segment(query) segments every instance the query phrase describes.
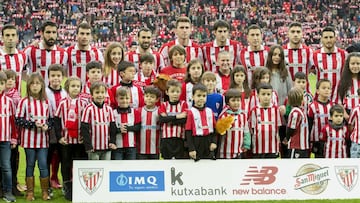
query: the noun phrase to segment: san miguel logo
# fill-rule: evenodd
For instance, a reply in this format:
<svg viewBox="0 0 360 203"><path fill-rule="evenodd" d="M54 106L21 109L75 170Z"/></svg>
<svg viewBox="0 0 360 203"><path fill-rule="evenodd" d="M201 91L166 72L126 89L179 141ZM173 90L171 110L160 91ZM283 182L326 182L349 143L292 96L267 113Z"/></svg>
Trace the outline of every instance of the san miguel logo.
<svg viewBox="0 0 360 203"><path fill-rule="evenodd" d="M79 168L79 177L80 183L83 188L87 193L91 195L92 194L99 188L102 182L103 178L103 169L101 168Z"/></svg>
<svg viewBox="0 0 360 203"><path fill-rule="evenodd" d="M329 168L327 167L321 167L317 165L313 164L306 164L301 167L298 171L294 177L295 178L295 182L294 189L296 190L300 190L305 193L307 194L316 195L322 193L327 187L329 179L330 181Z"/></svg>
<svg viewBox="0 0 360 203"><path fill-rule="evenodd" d="M357 183L358 177L358 167L356 166L335 166L335 171L338 182L342 185L343 188L349 192L352 190Z"/></svg>

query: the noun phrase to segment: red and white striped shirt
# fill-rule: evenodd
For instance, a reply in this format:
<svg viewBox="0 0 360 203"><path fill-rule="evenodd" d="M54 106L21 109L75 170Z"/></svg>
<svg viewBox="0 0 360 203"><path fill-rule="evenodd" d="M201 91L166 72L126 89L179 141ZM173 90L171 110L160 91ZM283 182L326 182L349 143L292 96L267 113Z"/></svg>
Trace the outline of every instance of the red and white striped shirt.
<svg viewBox="0 0 360 203"><path fill-rule="evenodd" d="M257 95L257 91L255 90L253 90L249 98L248 107L248 111L249 111L256 106L259 106L260 104L260 103L259 99ZM271 105L278 106L279 103L278 100L277 92L273 90L272 93L271 101Z"/></svg>
<svg viewBox="0 0 360 203"><path fill-rule="evenodd" d="M134 78L133 83L138 86L143 87L148 86L153 84L153 82L156 78L156 74L154 70L152 70L150 75L149 77L145 77L142 71L141 70L137 72Z"/></svg>
<svg viewBox="0 0 360 203"><path fill-rule="evenodd" d="M66 51L68 55L69 58L68 63L68 76L75 76L79 77L82 81L87 81L86 70L86 64L92 61L100 61L102 64L104 61L103 55L101 51L101 50L95 47L91 47L90 46L88 50L79 50L78 46L77 45L73 45L73 46L68 47Z"/></svg>
<svg viewBox="0 0 360 203"><path fill-rule="evenodd" d="M339 129L335 129L329 124L328 124L322 129L322 133L323 141L325 141L326 142L324 151L325 153L325 158L347 158L346 147L346 140L348 136L348 129L346 125L343 126Z"/></svg>
<svg viewBox="0 0 360 203"><path fill-rule="evenodd" d="M61 64L65 66L63 67L67 67L68 59L68 55L64 49L60 47L56 46L55 46L50 50L46 50L41 42L40 44L39 42L39 47L31 46L28 47L24 49L24 51L27 57L29 68L28 67L29 73L38 72L40 72L44 79L46 85L47 83L48 85L48 75L47 71L49 66L52 64Z"/></svg>
<svg viewBox="0 0 360 203"><path fill-rule="evenodd" d="M140 58L141 54L139 49L138 47L135 51L131 51L127 53L126 53L124 61L129 61L133 63L136 69L137 70L141 69L140 64ZM165 67L164 59L162 55L158 52L149 49L149 53L150 53L154 56L155 60L155 70L157 73L161 72L159 71Z"/></svg>
<svg viewBox="0 0 360 203"><path fill-rule="evenodd" d="M116 69L111 69L111 70L109 74L110 75L105 76L104 75L102 80L109 88L115 86L119 84L121 80L121 78Z"/></svg>
<svg viewBox="0 0 360 203"><path fill-rule="evenodd" d="M15 107L13 102L10 98L3 94L0 94L0 107L1 105L0 112L0 116L1 114L0 121L0 127L1 125L0 132L0 142L10 142L16 144L17 144L17 135L15 125Z"/></svg>
<svg viewBox="0 0 360 203"><path fill-rule="evenodd" d="M89 124L90 132L89 131L91 143L92 144L93 150L108 150L108 147L110 139L110 123L115 121L114 115L111 107L104 103L102 109L97 106L92 102L85 107L85 108L81 118L81 122L87 123Z"/></svg>
<svg viewBox="0 0 360 203"><path fill-rule="evenodd" d="M353 126L353 129L350 136L350 140L355 143L360 144L360 106L358 106L351 110L351 111L348 123Z"/></svg>
<svg viewBox="0 0 360 203"><path fill-rule="evenodd" d="M286 68L287 68L293 81L294 81L294 77L297 72L302 72L306 74L307 75L309 71L313 64L312 59L312 54L313 56L312 50L308 47L302 44L300 46L298 49L292 49L289 44L287 44L283 46L284 50L284 55Z"/></svg>
<svg viewBox="0 0 360 203"><path fill-rule="evenodd" d="M194 84L191 82L185 82L187 83L182 83L182 92L181 92L179 100L182 100L187 102L188 108L191 108L192 106L193 101L192 97L193 93L192 95L192 91Z"/></svg>
<svg viewBox="0 0 360 203"><path fill-rule="evenodd" d="M229 52L231 56L231 60L229 61L233 61L233 66L235 66L240 60L240 54L239 56L240 51L240 47L239 42L232 40L227 40L225 46L221 47L217 44L216 40L212 41L214 42L209 42L203 45L203 49L205 70L210 71L214 72L213 73L217 72L217 61L218 53L221 51L225 51Z"/></svg>
<svg viewBox="0 0 360 203"><path fill-rule="evenodd" d="M338 81L340 80L341 76L344 66L347 53L342 49L335 47L334 52L332 53L326 53L323 48L319 50L314 51L313 58L315 69L317 73L317 80L324 79L322 78L329 79L332 85L332 94L334 93L335 87Z"/></svg>
<svg viewBox="0 0 360 203"><path fill-rule="evenodd" d="M179 103L175 105L171 105L168 101L166 102L162 102L159 111L159 115L166 114L166 116L175 116L180 113L187 112L188 107L186 102L184 101L179 101ZM170 123L163 123L162 126L162 138L185 138L184 131L184 126L182 125L173 125Z"/></svg>
<svg viewBox="0 0 360 203"><path fill-rule="evenodd" d="M223 94L229 89L230 85L230 74L228 75L224 75L218 72L214 75L216 76L216 81L217 83L215 88L216 90L219 94Z"/></svg>
<svg viewBox="0 0 360 203"><path fill-rule="evenodd" d="M0 70L5 70L9 69L15 71L17 75L16 80L16 88L20 93L21 89L21 80L22 72L24 72L26 71L26 67L25 66L27 62L27 59L25 53L17 50L16 49L14 54L8 54L1 50L0 53Z"/></svg>
<svg viewBox="0 0 360 203"><path fill-rule="evenodd" d="M302 112L304 111L298 107L293 107L289 115L287 127L295 130L294 134L290 139L288 144L288 148L291 149L297 149L304 150L309 149L309 134L307 117L306 113Z"/></svg>
<svg viewBox="0 0 360 203"><path fill-rule="evenodd" d="M263 108L258 106L254 107L250 112L249 125L250 129L253 129L252 141L253 149L253 154L274 153L279 153L279 128L281 125L281 119L279 110L277 106L272 105L272 106L267 108Z"/></svg>
<svg viewBox="0 0 360 203"><path fill-rule="evenodd" d="M240 51L240 63L246 68L247 72L248 80L250 84L251 82L252 74L256 67L261 66L265 66L269 50L269 48L265 46L261 46L260 50L258 51L252 51L250 47L251 46L248 46Z"/></svg>
<svg viewBox="0 0 360 203"><path fill-rule="evenodd" d="M66 91L63 89L62 88L58 90L53 90L48 87L47 86L45 90L49 104L49 108L50 108L51 115L54 115L60 103L60 100L64 98L68 95Z"/></svg>
<svg viewBox="0 0 360 203"><path fill-rule="evenodd" d="M224 118L228 116L232 116L235 118L230 129L227 131L225 135L221 136L221 144L219 148L219 157L229 159L236 158L239 154L243 152L242 148L244 144L244 133L249 133L248 120L247 115L243 112L235 112L228 108L227 109L227 110L222 113L219 118L219 119Z"/></svg>
<svg viewBox="0 0 360 203"><path fill-rule="evenodd" d="M141 118L141 127L140 134L138 142L138 152L141 154L159 154L160 135L159 116L159 107L156 107L152 109L147 109L146 107L142 107L140 110Z"/></svg>
<svg viewBox="0 0 360 203"><path fill-rule="evenodd" d="M130 87L130 93L131 91L130 98L130 107L136 109L140 107L144 106L144 96L142 88L134 84ZM116 94L117 88L121 87L121 82L120 84L109 89L108 91L111 107L114 108L118 107L118 104L116 98Z"/></svg>
<svg viewBox="0 0 360 203"><path fill-rule="evenodd" d="M31 97L24 97L20 102L16 112L16 118L23 118L28 121L35 122L40 122L47 125L48 118L50 117L50 109L49 104L47 100L38 100ZM21 146L24 148L48 148L49 140L48 132L36 127L31 129L25 128L21 128Z"/></svg>
<svg viewBox="0 0 360 203"><path fill-rule="evenodd" d="M196 43L191 40L190 39L188 45L184 47L186 52L186 60L185 58L186 63L194 59L198 59L203 62L203 53L200 45ZM176 45L180 45L178 39L176 39L168 42L162 45L159 51L163 57L164 58L165 66L170 66L171 64L169 57L169 52L172 46Z"/></svg>
<svg viewBox="0 0 360 203"><path fill-rule="evenodd" d="M338 81L338 83L335 89L334 93L334 97L333 101L334 103L338 103L343 105L345 109L349 109L350 110L356 107L360 104L359 100L359 96L357 93L357 91L360 87L360 80L356 79L352 79L352 84L347 91L342 101L341 100L338 92L338 88L340 81Z"/></svg>
<svg viewBox="0 0 360 203"><path fill-rule="evenodd" d="M121 112L119 113L116 108L113 111L117 128L121 128L121 125L134 126L135 124L139 124L141 121L141 119L139 111L132 108L129 108L130 112ZM126 132L128 133L117 133L116 138L116 144L117 148L123 148L136 147L136 132L130 131Z"/></svg>
<svg viewBox="0 0 360 203"><path fill-rule="evenodd" d="M88 103L86 100L78 98L73 99L69 97L66 97L61 100L57 109L54 116L59 117L61 121L62 133L62 137L64 137L66 141L67 139L68 144L80 144L79 140L81 140L80 133L80 122L81 116L84 110ZM78 119L79 123L79 136L78 138L74 138L69 136L67 128L65 126L66 121L68 120L68 113L70 109L71 103L75 103L76 108L78 109L77 114L75 120Z"/></svg>
<svg viewBox="0 0 360 203"><path fill-rule="evenodd" d="M198 108L192 107L187 111L187 118L185 128L185 130L189 130L192 131L192 136L207 136L214 132L215 127L215 123L216 123L213 111L210 108L206 107L204 109L200 110Z"/></svg>
<svg viewBox="0 0 360 203"><path fill-rule="evenodd" d="M332 107L332 102L328 102L327 104L323 104L315 100L308 107L308 117L314 119L310 135L310 141L315 142L313 141L318 141L322 138L320 136L321 130L329 121L330 111L331 105Z"/></svg>

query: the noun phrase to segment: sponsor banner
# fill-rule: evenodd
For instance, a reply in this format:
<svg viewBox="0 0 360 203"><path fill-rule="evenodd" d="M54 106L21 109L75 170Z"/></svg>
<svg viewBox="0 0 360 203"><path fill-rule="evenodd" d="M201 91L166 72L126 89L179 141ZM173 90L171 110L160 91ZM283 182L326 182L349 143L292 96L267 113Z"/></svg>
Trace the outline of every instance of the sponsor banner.
<svg viewBox="0 0 360 203"><path fill-rule="evenodd" d="M73 202L126 202L199 201L258 200L309 199L360 199L358 180L360 159L300 159L294 160L284 159L262 160L250 159L246 160L201 160L197 162L190 160L164 160L102 161L74 161L73 190Z"/></svg>

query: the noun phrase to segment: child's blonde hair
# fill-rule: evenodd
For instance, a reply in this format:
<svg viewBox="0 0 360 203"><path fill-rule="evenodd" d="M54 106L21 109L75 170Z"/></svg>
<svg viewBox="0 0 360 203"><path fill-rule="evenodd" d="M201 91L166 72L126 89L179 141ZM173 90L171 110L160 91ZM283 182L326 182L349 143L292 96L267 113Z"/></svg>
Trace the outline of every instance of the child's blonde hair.
<svg viewBox="0 0 360 203"><path fill-rule="evenodd" d="M302 105L303 100L304 96L304 91L299 88L294 87L290 89L288 93L288 104L291 106L296 106L298 107Z"/></svg>

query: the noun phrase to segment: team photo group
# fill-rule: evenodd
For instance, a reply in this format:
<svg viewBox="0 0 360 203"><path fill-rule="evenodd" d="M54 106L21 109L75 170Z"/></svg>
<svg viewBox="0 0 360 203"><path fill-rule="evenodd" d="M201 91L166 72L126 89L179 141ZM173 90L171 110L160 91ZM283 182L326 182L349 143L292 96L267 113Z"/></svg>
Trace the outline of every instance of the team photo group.
<svg viewBox="0 0 360 203"><path fill-rule="evenodd" d="M189 17L183 15L176 18L174 31L176 38L163 43L159 49L153 48L153 40L157 38L152 29L139 26L135 40L127 48L121 42L108 42L104 51L93 44L93 27L86 20L76 25L75 40L71 46L64 47L58 44L59 26L54 21L44 20L40 28L40 40L36 40L21 50L17 48L19 43L19 30L15 24L6 24L1 27L2 46L0 50L0 143L1 195L5 201L14 203L24 190L27 201L35 200L34 188L35 184L34 171L36 161L40 174L41 199L50 200L53 195L53 189L61 189L65 199L72 201L72 165L74 160L106 160L191 159L196 162L202 159L239 159L360 158L359 126L360 116L359 96L360 76L360 46L355 44L345 49L336 46L338 31L332 26L323 27L320 33L320 49L313 49L304 43L303 23L295 21L288 23L286 32L287 44L265 46L263 28L256 24L247 25L245 34L247 46L230 38L232 28L230 23L220 18L213 22L211 32L214 37L201 45L190 38L194 28ZM19 186L17 176L19 167L26 167L26 186ZM19 166L19 148L23 148L27 166ZM57 175L59 169L61 173L61 182ZM309 75L316 79L311 81Z"/></svg>

